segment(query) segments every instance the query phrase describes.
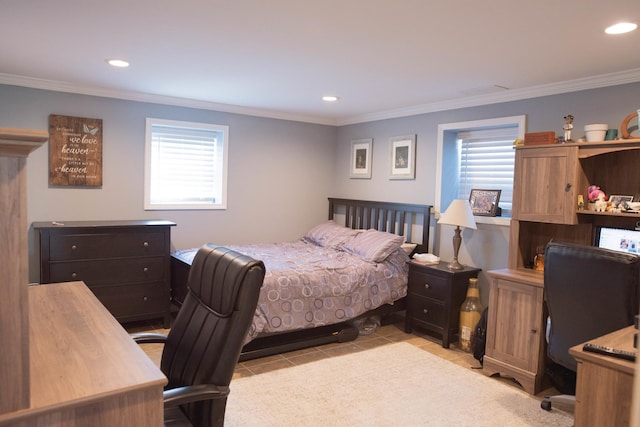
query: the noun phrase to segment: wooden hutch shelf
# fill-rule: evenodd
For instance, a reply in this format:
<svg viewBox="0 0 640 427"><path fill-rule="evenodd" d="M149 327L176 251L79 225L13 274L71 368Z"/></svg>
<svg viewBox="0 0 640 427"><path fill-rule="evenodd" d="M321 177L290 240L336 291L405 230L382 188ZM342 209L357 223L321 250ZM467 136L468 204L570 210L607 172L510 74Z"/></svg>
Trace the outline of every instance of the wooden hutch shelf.
<svg viewBox="0 0 640 427"><path fill-rule="evenodd" d="M531 270L538 247L544 247L550 241L592 246L597 228L603 226L634 229L640 218L640 214L632 213L597 212L577 209L579 194L587 201L587 190L590 185L597 185L607 194L640 196L640 138L622 140L558 144L541 146L516 147L512 221L510 229L508 269L489 271L490 287L487 345L483 371L485 375L504 374L514 377L529 393L538 393L546 385L545 372L545 343L544 336L546 321L544 305L544 273Z"/></svg>

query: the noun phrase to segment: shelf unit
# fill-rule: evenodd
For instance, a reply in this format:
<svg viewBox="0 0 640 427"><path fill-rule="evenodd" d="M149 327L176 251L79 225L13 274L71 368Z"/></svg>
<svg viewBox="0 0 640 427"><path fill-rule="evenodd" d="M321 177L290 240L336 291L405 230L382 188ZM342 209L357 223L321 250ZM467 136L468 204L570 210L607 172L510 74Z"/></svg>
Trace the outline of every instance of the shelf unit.
<svg viewBox="0 0 640 427"><path fill-rule="evenodd" d="M16 411L29 407L30 401L30 359L28 295L28 246L26 230L27 226L27 158L31 152L42 146L48 139L48 131L11 128L0 128L0 225L0 243L0 291L2 295L0 299L0 373L0 389L5 391L0 400L0 415L9 412Z"/></svg>
<svg viewBox="0 0 640 427"><path fill-rule="evenodd" d="M593 243L594 233L597 226L609 226L632 229L640 219L640 214L626 213L597 212L577 209L578 194L583 196L586 202L588 185L598 185L608 194L640 196L640 139L611 141L528 147L518 147L516 153L516 168L514 182L514 207L510 238L509 269L522 269L530 266L538 246L543 246L552 241L589 245Z"/></svg>
<svg viewBox="0 0 640 427"><path fill-rule="evenodd" d="M546 386L545 369L545 345L544 334L547 316L544 305L544 273L531 270L537 248L551 241L592 246L597 226L635 228L640 220L640 214L628 213L598 212L578 209L578 195L582 195L587 202L588 185L598 185L608 194L640 196L640 138L611 141L575 143L543 146L517 147L515 164L513 210L510 231L508 269L489 271L490 289L486 352L483 370L484 375L506 374L517 380L528 393L536 394Z"/></svg>

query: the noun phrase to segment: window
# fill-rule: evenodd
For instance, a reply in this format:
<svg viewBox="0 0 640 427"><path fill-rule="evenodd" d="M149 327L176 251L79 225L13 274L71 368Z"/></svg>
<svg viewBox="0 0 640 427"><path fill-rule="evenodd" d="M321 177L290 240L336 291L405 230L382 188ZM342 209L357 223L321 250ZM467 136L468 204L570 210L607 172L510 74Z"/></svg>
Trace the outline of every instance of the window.
<svg viewBox="0 0 640 427"><path fill-rule="evenodd" d="M148 118L146 122L145 166L145 197L144 206L146 210L173 209L177 210L202 209L226 209L228 140L228 127L210 124L173 121Z"/></svg>
<svg viewBox="0 0 640 427"><path fill-rule="evenodd" d="M501 190L499 206L502 210L502 217L510 217L512 204L514 163L515 155L513 144L516 139L524 137L525 115L495 119L446 124L438 126L438 166L436 194L437 211L441 212L455 199L468 199L471 189L484 189ZM492 219L476 217L477 222L496 222Z"/></svg>

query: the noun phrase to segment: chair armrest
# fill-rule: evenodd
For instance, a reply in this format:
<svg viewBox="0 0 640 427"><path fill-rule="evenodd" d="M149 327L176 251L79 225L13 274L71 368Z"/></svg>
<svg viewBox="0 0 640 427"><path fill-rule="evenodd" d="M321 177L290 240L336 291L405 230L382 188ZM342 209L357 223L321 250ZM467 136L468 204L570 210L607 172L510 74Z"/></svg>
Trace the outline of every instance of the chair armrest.
<svg viewBox="0 0 640 427"><path fill-rule="evenodd" d="M164 408L170 408L189 403L198 401L218 399L227 397L229 393L229 388L227 387L210 384L199 384L201 385L185 386L163 391Z"/></svg>
<svg viewBox="0 0 640 427"><path fill-rule="evenodd" d="M135 342L139 344L158 343L165 343L167 339L167 335L158 333L138 333L134 334L129 335Z"/></svg>

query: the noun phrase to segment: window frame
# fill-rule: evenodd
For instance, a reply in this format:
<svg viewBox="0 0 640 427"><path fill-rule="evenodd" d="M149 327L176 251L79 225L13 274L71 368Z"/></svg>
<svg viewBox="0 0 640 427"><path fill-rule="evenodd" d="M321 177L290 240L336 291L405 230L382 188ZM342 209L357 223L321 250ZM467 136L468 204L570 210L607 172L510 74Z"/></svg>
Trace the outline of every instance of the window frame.
<svg viewBox="0 0 640 427"><path fill-rule="evenodd" d="M436 180L435 199L434 207L436 219L438 219L442 208L442 186L444 166L443 164L445 139L447 139L447 135L456 134L463 131L478 130L511 126L518 126L518 138L524 139L526 127L526 115L520 115L518 116L512 116L488 119L440 124L438 125L437 148ZM510 225L511 217L499 217L475 216L476 223L485 223L506 226Z"/></svg>
<svg viewBox="0 0 640 427"><path fill-rule="evenodd" d="M229 130L229 126L207 123L182 121L152 118L146 118L145 143L144 186L144 210L227 210L227 205L228 148ZM194 129L210 131L222 134L222 155L221 170L219 177L221 180L221 198L220 202L185 203L151 203L150 199L151 195L151 167L152 145L152 129L154 125L176 128Z"/></svg>

